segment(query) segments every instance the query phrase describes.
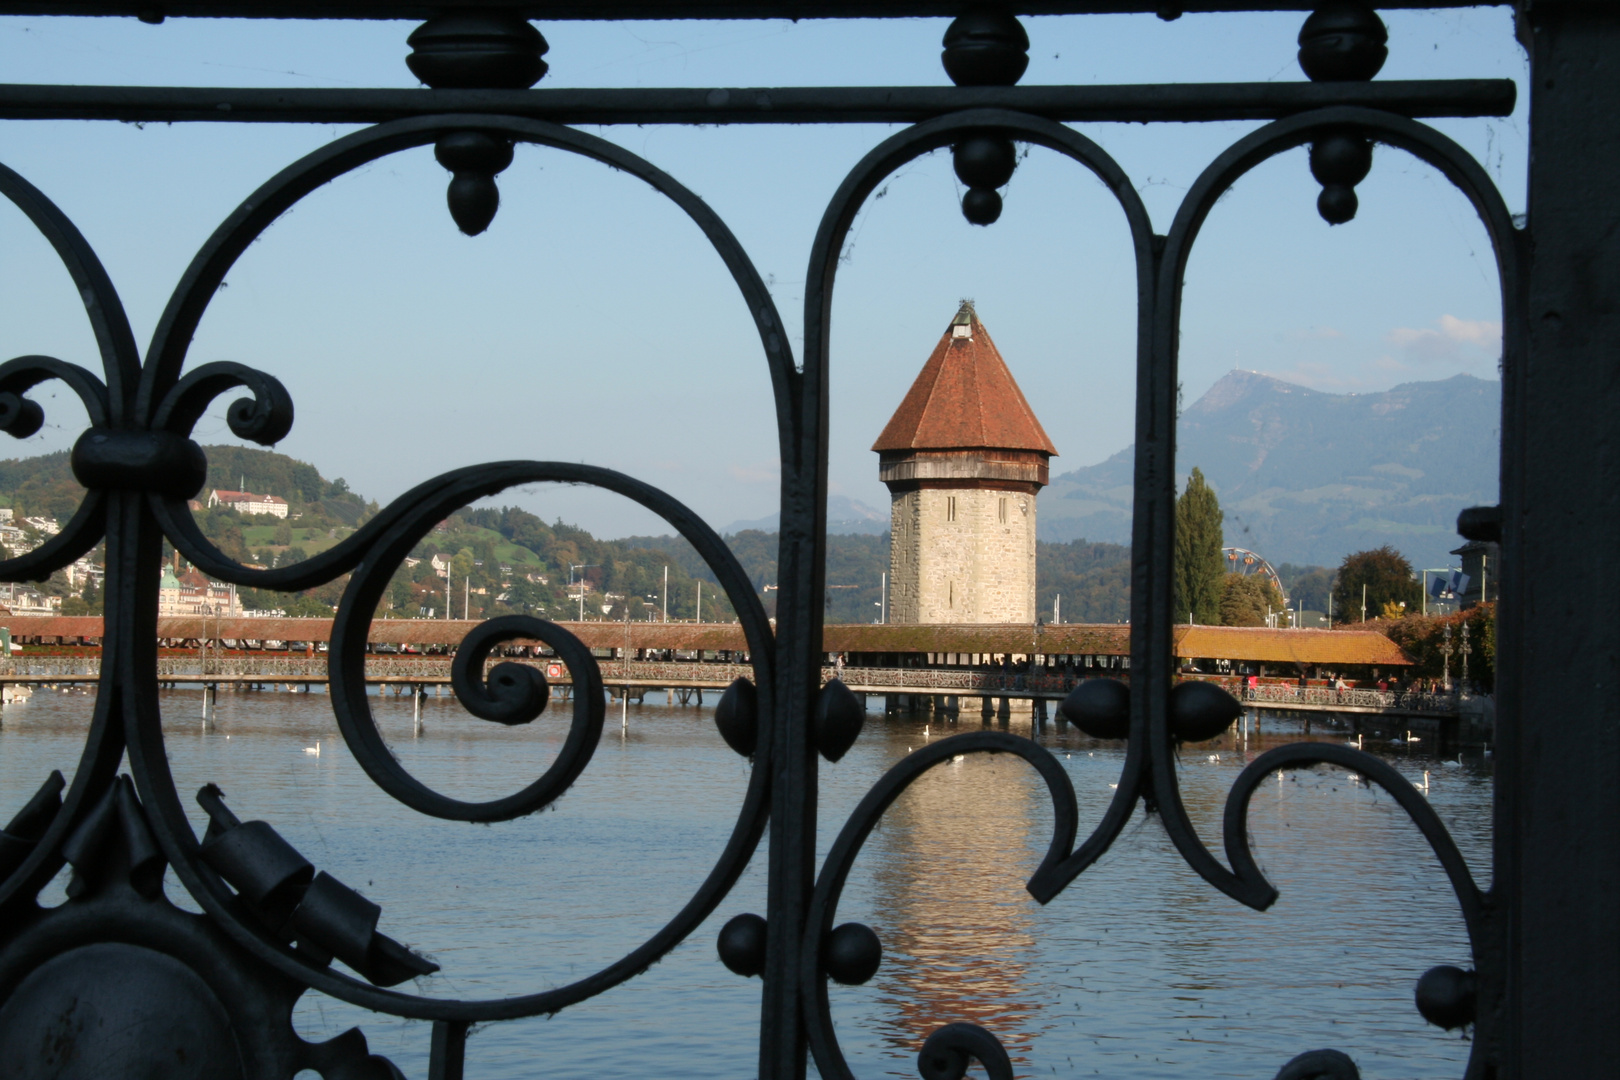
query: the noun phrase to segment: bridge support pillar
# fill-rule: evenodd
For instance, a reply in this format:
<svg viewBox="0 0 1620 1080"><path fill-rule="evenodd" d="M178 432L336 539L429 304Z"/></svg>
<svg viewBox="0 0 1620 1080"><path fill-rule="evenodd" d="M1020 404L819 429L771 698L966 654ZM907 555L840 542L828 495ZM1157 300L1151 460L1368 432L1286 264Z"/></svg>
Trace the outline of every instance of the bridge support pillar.
<svg viewBox="0 0 1620 1080"><path fill-rule="evenodd" d="M981 708L981 720L988 721L994 717L994 699L989 696L983 696L980 698Z"/></svg>
<svg viewBox="0 0 1620 1080"><path fill-rule="evenodd" d="M1010 720L1010 698L1003 695L1000 699L997 711L997 718L1004 722Z"/></svg>

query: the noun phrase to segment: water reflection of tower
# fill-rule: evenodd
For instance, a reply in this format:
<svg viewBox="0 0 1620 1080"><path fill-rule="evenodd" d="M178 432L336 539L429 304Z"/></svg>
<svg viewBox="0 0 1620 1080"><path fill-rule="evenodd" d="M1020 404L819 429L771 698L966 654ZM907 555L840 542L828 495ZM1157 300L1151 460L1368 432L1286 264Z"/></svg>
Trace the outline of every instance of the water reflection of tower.
<svg viewBox="0 0 1620 1080"><path fill-rule="evenodd" d="M930 1032L947 1023L962 1020L982 1025L1003 1041L1016 1066L1027 1065L1042 1006L1028 982L1036 944L1031 918L1035 904L1023 887L1045 847L1046 837L1032 835L1032 802L1045 799L1044 790L1021 762L976 755L932 769L892 806L868 843L866 858L872 866L872 921L884 943L884 963L875 979L881 1039L900 1053L914 1053Z"/></svg>

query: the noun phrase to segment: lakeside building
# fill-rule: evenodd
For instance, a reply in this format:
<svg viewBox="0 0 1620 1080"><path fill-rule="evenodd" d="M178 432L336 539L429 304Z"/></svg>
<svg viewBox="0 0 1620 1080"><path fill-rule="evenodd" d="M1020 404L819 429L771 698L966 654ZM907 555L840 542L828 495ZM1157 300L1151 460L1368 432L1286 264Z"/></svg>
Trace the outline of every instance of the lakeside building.
<svg viewBox="0 0 1620 1080"><path fill-rule="evenodd" d="M258 494L249 492L215 489L210 494L207 505L211 509L216 506L223 505L245 515L270 515L285 519L289 512L289 505L286 500L278 496Z"/></svg>
<svg viewBox="0 0 1620 1080"><path fill-rule="evenodd" d="M210 615L238 617L242 612L236 591L231 585L214 581L193 568L177 575L173 567L165 564L160 582L158 610L159 617Z"/></svg>
<svg viewBox="0 0 1620 1080"><path fill-rule="evenodd" d="M905 397L872 448L880 457L880 478L891 491L891 541L888 617L892 623L1032 623L1036 616L1036 495L1049 482L1049 459L1057 453L969 301L964 301Z"/></svg>

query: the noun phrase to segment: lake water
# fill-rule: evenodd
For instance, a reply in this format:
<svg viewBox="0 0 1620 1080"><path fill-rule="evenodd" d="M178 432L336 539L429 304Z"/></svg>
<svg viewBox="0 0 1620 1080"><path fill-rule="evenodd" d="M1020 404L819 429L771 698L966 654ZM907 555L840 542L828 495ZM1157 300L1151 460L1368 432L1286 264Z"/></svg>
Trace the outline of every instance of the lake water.
<svg viewBox="0 0 1620 1080"><path fill-rule="evenodd" d="M1331 768L1290 774L1260 787L1251 818L1256 853L1282 899L1258 914L1215 892L1182 863L1156 820L1140 813L1106 857L1045 908L1022 890L1051 834L1046 789L1021 761L979 755L932 770L890 810L857 863L837 919L870 923L885 943L883 967L868 985L831 990L841 1044L857 1077L916 1077L915 1052L928 1031L956 1019L982 1023L1006 1043L1019 1076L1268 1078L1295 1053L1326 1046L1349 1052L1370 1080L1461 1076L1469 1043L1424 1023L1411 1002L1415 979L1434 964L1471 966L1462 920L1438 862L1393 800ZM213 727L202 729L199 691L163 694L170 761L183 794L215 781L242 819L267 819L312 862L382 905L381 930L432 957L444 970L417 983L418 993L482 999L565 984L613 961L660 928L700 883L731 830L750 768L719 739L707 709L631 704L625 732L615 704L594 761L554 811L493 827L434 821L405 810L370 784L338 737L325 694L220 693ZM743 880L699 931L643 976L555 1017L475 1027L467 1048L470 1079L755 1076L760 981L733 976L715 956L716 931L733 914L764 911L764 845ZM414 734L409 699L372 699L398 759L429 786L468 799L512 792L541 773L562 741L566 710L554 707L530 727L506 728L467 717L450 698L427 698L423 732ZM0 816L9 816L54 767L71 776L94 697L43 689L26 703L6 706L0 730ZM1489 873L1491 778L1479 748L1464 748L1462 767L1444 768L1420 749L1366 742L1421 783L1484 887ZM852 752L823 771L822 850L882 771L926 739L979 727L977 714L955 725L874 714ZM1223 799L1244 762L1270 746L1305 737L1296 724L1267 722L1263 733L1184 750L1178 769L1192 821L1217 853ZM373 1015L312 992L295 1017L304 1038L325 1039L355 1024L411 1078L425 1077L430 1025ZM1123 751L1065 729L1040 735L1069 771L1080 801L1082 838L1103 814ZM301 752L320 739L320 757Z"/></svg>

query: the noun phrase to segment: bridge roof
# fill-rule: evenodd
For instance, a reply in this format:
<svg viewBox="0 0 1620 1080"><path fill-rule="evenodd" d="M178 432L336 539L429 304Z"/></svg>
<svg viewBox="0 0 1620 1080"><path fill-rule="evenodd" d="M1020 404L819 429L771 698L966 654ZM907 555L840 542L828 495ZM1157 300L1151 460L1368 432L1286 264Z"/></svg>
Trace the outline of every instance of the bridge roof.
<svg viewBox="0 0 1620 1080"><path fill-rule="evenodd" d="M824 646L828 652L865 653L944 653L1090 655L1129 655L1130 627L1124 624L940 624L918 625L835 624L824 627ZM1370 630L1314 630L1180 626L1175 629L1175 655L1188 658L1343 666L1357 665L1404 666L1413 663L1385 634ZM739 624L630 622L561 623L591 648L620 648L628 642L633 649L736 651L748 648ZM327 642L331 639L332 619L168 617L158 620L158 637L169 640L197 640L215 637L229 640ZM458 644L478 621L417 619L373 621L368 638L375 644L446 646ZM14 637L99 640L104 628L100 617L0 616L0 626L10 627Z"/></svg>
<svg viewBox="0 0 1620 1080"><path fill-rule="evenodd" d="M1180 657L1199 659L1223 659L1270 663L1341 666L1359 665L1380 666L1406 666L1414 663L1391 639L1376 631L1291 629L1189 626L1177 628L1175 652Z"/></svg>
<svg viewBox="0 0 1620 1080"><path fill-rule="evenodd" d="M892 418L873 446L874 451L993 449L1035 451L1053 455L1057 453L972 306L965 300Z"/></svg>

